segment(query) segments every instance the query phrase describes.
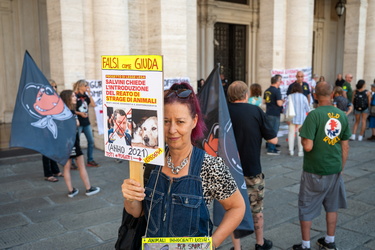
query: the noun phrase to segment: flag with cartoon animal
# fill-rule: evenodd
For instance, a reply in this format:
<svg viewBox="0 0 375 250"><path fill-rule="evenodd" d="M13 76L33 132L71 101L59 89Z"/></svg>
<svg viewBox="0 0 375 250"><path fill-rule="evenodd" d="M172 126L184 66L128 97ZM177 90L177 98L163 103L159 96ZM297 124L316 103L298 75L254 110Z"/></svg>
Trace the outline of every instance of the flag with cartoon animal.
<svg viewBox="0 0 375 250"><path fill-rule="evenodd" d="M220 67L217 65L207 79L198 96L200 100L202 112L205 118L205 122L208 129L206 133L205 137L199 146L208 153L214 156L222 157L229 168L232 175L235 179L238 187L245 201L246 209L244 219L234 233L236 238L240 238L253 233L254 229L253 220L250 208L246 185L237 148L231 121L220 77ZM215 200L213 213L214 225L219 226L225 211L221 204Z"/></svg>
<svg viewBox="0 0 375 250"><path fill-rule="evenodd" d="M23 67L14 109L11 130L10 147L19 147L28 148L39 152L47 157L56 161L64 166L69 158L76 137L76 123L75 118L72 113L64 103L60 97L40 70L28 52L26 51L24 57Z"/></svg>

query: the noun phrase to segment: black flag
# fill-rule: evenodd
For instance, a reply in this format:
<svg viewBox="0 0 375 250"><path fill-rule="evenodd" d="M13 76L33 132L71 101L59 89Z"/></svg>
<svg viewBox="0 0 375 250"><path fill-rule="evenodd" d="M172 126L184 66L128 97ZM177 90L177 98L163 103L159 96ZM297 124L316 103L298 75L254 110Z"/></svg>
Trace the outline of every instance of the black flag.
<svg viewBox="0 0 375 250"><path fill-rule="evenodd" d="M208 129L205 138L199 146L208 153L212 155L221 157L229 168L232 175L235 179L238 187L244 199L246 207L245 217L235 232L236 238L243 237L252 233L254 230L253 220L245 182L233 130L231 121L220 77L220 67L217 65L207 79L203 87L198 95L200 101L202 112L205 118L205 122ZM215 199L214 204L214 225L219 226L225 211L221 205Z"/></svg>
<svg viewBox="0 0 375 250"><path fill-rule="evenodd" d="M76 136L76 121L70 110L66 106L60 97L55 91L27 51L25 53L21 77L13 115L11 131L10 147L22 147L31 149L39 152L47 157L56 161L62 165L66 163L69 158L71 150L74 144Z"/></svg>

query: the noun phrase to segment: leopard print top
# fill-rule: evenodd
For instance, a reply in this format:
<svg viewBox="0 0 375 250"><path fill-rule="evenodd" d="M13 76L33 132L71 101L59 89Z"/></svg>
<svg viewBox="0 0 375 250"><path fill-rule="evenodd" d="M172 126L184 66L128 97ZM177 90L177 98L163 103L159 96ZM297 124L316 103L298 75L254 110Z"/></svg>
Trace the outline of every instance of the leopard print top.
<svg viewBox="0 0 375 250"><path fill-rule="evenodd" d="M230 197L237 189L237 185L234 179L230 173L228 166L225 163L222 158L218 157L214 157L206 153L205 154L200 175L201 179L202 177L203 195L207 206L209 206L213 199L222 200Z"/></svg>

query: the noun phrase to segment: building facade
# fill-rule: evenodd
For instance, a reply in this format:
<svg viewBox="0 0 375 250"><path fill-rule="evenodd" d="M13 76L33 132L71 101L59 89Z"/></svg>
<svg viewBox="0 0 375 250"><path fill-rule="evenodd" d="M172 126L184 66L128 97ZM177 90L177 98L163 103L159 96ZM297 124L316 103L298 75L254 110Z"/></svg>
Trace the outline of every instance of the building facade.
<svg viewBox="0 0 375 250"><path fill-rule="evenodd" d="M345 5L345 12L340 18L337 14L335 7L339 0L152 0L110 0L106 1L86 0L0 0L0 55L3 60L0 71L0 124L7 124L11 122L22 67L23 53L27 50L47 77L55 80L58 84L59 90L72 88L72 84L79 79L101 79L101 55L112 55L160 54L164 56L164 78L189 77L194 86L197 79L207 77L216 63L220 63L222 72L229 81L241 79L248 84L258 82L264 89L270 84L271 69L282 69L312 67L314 73L325 76L326 80L333 83L338 73L353 73L353 88L357 79L364 79L371 84L375 76L375 0L341 0ZM103 143L98 140L98 147ZM6 136L1 133L3 141Z"/></svg>

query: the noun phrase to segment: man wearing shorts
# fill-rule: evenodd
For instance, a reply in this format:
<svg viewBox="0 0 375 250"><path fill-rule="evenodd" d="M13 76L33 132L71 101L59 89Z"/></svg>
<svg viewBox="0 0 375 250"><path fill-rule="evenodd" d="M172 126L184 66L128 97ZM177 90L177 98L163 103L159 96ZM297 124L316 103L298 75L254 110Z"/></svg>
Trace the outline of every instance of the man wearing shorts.
<svg viewBox="0 0 375 250"><path fill-rule="evenodd" d="M252 105L247 102L249 97L249 88L243 81L236 81L229 85L227 95L229 103L228 106L241 163L247 186L254 224L256 240L255 250L272 249L272 241L263 238L263 226L264 222L263 213L263 201L265 188L264 177L261 166L260 161L261 146L263 137L268 143L276 144L278 140L277 133L274 129L270 121L262 110L258 106ZM234 246L232 249L237 250L241 249L240 239L236 239L236 230L232 236L232 241Z"/></svg>
<svg viewBox="0 0 375 250"><path fill-rule="evenodd" d="M315 96L319 103L319 107L309 113L301 129L300 134L304 151L303 172L301 178L298 207L302 238L302 244L293 245L293 249L297 250L304 249L310 249L310 231L313 219L319 216L321 212L322 204L326 212L326 226L327 232L326 236L318 239L317 244L320 249L336 249L335 238L335 232L337 220L337 209L347 207L345 187L341 173L344 168L348 154L349 148L349 139L351 135L346 114L342 111L332 106L331 101L332 86L326 82L320 82L316 87Z"/></svg>

